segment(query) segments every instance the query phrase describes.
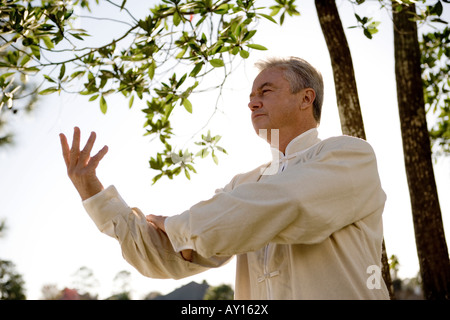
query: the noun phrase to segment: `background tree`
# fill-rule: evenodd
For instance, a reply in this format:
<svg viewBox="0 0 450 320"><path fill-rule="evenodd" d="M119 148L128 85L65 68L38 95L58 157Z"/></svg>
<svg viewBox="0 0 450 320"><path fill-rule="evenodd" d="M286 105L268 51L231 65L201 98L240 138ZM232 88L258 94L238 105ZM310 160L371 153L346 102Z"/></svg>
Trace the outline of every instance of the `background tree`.
<svg viewBox="0 0 450 320"><path fill-rule="evenodd" d="M106 299L108 300L131 300L131 283L130 285L131 278L131 274L129 271L123 270L119 272L118 272L114 278L113 282L114 290L113 295L110 297Z"/></svg>
<svg viewBox="0 0 450 320"><path fill-rule="evenodd" d="M234 291L231 286L226 284L221 284L223 285L215 286L210 286L206 292L204 298L204 300L233 300L234 298Z"/></svg>
<svg viewBox="0 0 450 320"><path fill-rule="evenodd" d="M450 299L450 264L443 226L441 213L432 164L430 140L427 126L421 68L421 57L416 23L414 19L416 15L416 6L411 2L403 4L393 1L395 68L397 87L397 94L406 172L410 195L417 249L425 299Z"/></svg>
<svg viewBox="0 0 450 320"><path fill-rule="evenodd" d="M42 299L45 300L58 300L60 299L62 295L62 291L58 288L56 284L45 284L47 285L43 285L41 289Z"/></svg>
<svg viewBox="0 0 450 320"><path fill-rule="evenodd" d="M330 56L333 73L337 103L341 125L342 133L348 135L357 137L362 139L366 139L364 127L359 100L358 92L351 54L347 40L338 11L335 0L316 0L315 3L319 20L328 49Z"/></svg>
<svg viewBox="0 0 450 320"><path fill-rule="evenodd" d="M22 119L24 114L27 114L33 111L37 105L38 97L39 97L36 91L36 85L28 81L28 76L23 74L20 75L20 79L18 79L12 74L7 72L0 74L0 143L0 147L12 144L14 140L14 131L10 128L10 124L13 120ZM14 51L5 52L0 50L0 59L13 59Z"/></svg>
<svg viewBox="0 0 450 320"><path fill-rule="evenodd" d="M89 268L85 266L82 266L72 275L73 279L72 285L83 299L88 300L97 299L97 295L90 292L99 285L98 281L95 277L93 271Z"/></svg>
<svg viewBox="0 0 450 320"><path fill-rule="evenodd" d="M10 261L0 259L0 300L25 300L26 298L24 286L25 284L21 274L16 271L14 263ZM6 227L5 221L0 221L0 238L4 236Z"/></svg>

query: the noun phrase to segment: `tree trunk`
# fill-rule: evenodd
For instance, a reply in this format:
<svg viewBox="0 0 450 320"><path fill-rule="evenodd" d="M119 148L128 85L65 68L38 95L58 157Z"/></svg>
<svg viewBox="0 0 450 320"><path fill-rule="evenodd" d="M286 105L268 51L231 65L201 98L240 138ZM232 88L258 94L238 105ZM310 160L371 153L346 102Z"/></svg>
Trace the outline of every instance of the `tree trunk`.
<svg viewBox="0 0 450 320"><path fill-rule="evenodd" d="M432 163L430 141L427 126L421 75L420 53L416 22L409 20L415 12L415 5L403 6L399 13L393 8L395 68L397 87L397 95L403 146L406 174L409 188L416 243L425 299L450 299L450 264L447 246L445 238L440 208ZM393 7L395 7L399 4L394 0Z"/></svg>
<svg viewBox="0 0 450 320"><path fill-rule="evenodd" d="M343 134L349 135L365 139L365 135L364 126L359 101L351 54L336 5L335 0L316 0L315 3L320 23L330 55L334 79L337 102L342 130Z"/></svg>
<svg viewBox="0 0 450 320"><path fill-rule="evenodd" d="M334 79L337 102L341 125L342 133L344 134L366 139L363 121L360 106L351 54L338 11L335 0L315 0L315 4L319 20L329 52L331 61ZM386 284L391 299L395 299L384 240L382 241L382 257L381 261L383 278Z"/></svg>

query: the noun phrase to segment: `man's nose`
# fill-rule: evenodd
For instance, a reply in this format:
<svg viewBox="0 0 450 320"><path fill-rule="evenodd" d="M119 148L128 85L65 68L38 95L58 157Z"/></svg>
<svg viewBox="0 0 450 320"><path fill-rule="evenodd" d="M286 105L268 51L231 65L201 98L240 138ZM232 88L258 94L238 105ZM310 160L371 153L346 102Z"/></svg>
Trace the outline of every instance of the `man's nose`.
<svg viewBox="0 0 450 320"><path fill-rule="evenodd" d="M250 99L250 103L249 101L248 106L252 112L262 107L262 103L261 100L255 97L255 98Z"/></svg>

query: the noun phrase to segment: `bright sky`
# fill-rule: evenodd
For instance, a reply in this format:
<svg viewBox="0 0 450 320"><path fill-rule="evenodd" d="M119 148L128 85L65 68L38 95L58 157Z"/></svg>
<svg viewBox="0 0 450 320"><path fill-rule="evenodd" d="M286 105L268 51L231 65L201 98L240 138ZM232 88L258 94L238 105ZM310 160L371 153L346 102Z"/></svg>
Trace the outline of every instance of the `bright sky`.
<svg viewBox="0 0 450 320"><path fill-rule="evenodd" d="M341 134L329 56L316 14L313 1L299 1L301 16L287 19L282 27L262 21L254 38L255 42L270 49L264 52L252 51L250 57L229 79L219 104L220 110L209 125L212 133L223 135L220 145L228 151L229 155L220 157L219 167L209 158L198 162L197 171L189 181L181 175L172 181L164 178L152 187L151 180L155 173L149 169L148 160L156 151L156 145L143 135L144 114L139 110L145 105L136 99L132 110L121 96L110 98L107 116L101 114L97 101L88 103L86 98L67 94L47 96L41 100L37 111L24 119L16 119L13 124L16 131L16 145L0 149L0 219L5 219L8 227L6 236L0 240L0 258L13 261L26 282L27 298L41 299L41 287L46 284L55 284L61 289L72 284L74 274L82 265L91 269L100 284L92 290L104 299L112 294L113 279L119 271L127 270L132 273L132 296L136 300L153 291L167 293L191 281L207 281L210 285L234 284L234 260L224 267L182 280L156 280L143 277L123 260L118 243L113 239L99 232L84 210L79 197L67 176L61 154L58 133L63 132L71 139L74 125L81 127L83 143L91 131L97 131L96 151L106 144L110 149L98 168L98 175L105 186L114 184L129 205L140 208L143 212L170 215L181 213L197 202L211 197L215 189L224 186L235 174L248 171L270 159L269 148L253 131L247 106L249 92L255 75L254 62L267 56L298 56L307 60L322 72L325 82L325 97L322 120L319 130L322 138ZM413 277L419 271L407 184L405 175L396 96L394 68L392 24L386 12L378 9L377 4L369 4L357 10L364 15L375 15L375 19L382 21L379 32L372 41L365 38L359 29L345 29L352 54L367 138L376 152L383 187L388 196L384 215L385 239L388 255L395 254L400 260L400 277ZM216 101L217 91L192 97L194 112L192 116L180 107L174 125L183 141L190 137L211 114ZM447 238L450 233L449 198L449 160L444 159L435 163L435 173ZM345 28L354 24L353 10L346 1L337 1ZM101 30L89 30L90 20L83 20L80 26L93 33L105 31L110 35L112 30L107 25ZM138 10L145 2L128 1L140 18L147 10ZM109 9L105 8L98 16L111 16Z"/></svg>

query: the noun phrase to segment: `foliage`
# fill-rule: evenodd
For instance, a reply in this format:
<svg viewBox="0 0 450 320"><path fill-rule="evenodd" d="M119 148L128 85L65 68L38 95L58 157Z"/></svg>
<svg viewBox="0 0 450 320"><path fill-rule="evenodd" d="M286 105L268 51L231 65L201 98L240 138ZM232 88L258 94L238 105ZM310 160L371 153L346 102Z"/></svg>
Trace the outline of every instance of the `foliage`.
<svg viewBox="0 0 450 320"><path fill-rule="evenodd" d="M21 275L15 270L15 266L13 262L5 260L0 259L0 300L25 300L26 298L24 286L24 281ZM6 228L6 224L4 220L0 222L0 237L3 237Z"/></svg>
<svg viewBox="0 0 450 320"><path fill-rule="evenodd" d="M233 300L234 298L234 292L231 286L226 284L222 284L222 285L211 287L209 287L205 294L204 299L205 300Z"/></svg>
<svg viewBox="0 0 450 320"><path fill-rule="evenodd" d="M434 149L436 149L435 154L439 155L443 154L450 155L450 55L450 30L447 25L443 30L438 30L424 34L420 43L422 55L422 75L424 91L424 96L427 110L437 116L437 119L430 131L430 136L432 140Z"/></svg>
<svg viewBox="0 0 450 320"><path fill-rule="evenodd" d="M24 288L24 281L21 275L16 272L14 263L10 261L0 259L0 300L22 300L26 299ZM6 225L4 220L0 222L0 237L4 236Z"/></svg>
<svg viewBox="0 0 450 320"><path fill-rule="evenodd" d="M0 300L25 300L26 298L24 290L24 281L22 277L15 269L15 265L10 261L4 260L0 260Z"/></svg>
<svg viewBox="0 0 450 320"><path fill-rule="evenodd" d="M137 98L146 102L144 127L147 135L158 137L164 150L150 160L150 168L161 172L153 179L153 183L163 176L172 177L184 171L186 177L190 179L190 171L195 172L193 165L197 154L187 150L174 150L171 140L175 135L171 122L171 115L177 108L192 113L194 108L189 98L205 77L220 69L223 73L222 80L214 86L202 90L221 88L227 76L232 70L232 61L237 57L248 59L251 50L267 50L261 45L251 42L257 30L251 28L261 17L275 22L271 16L263 13L261 8L255 7L255 0L221 0L214 2L210 0L164 0L150 9L150 14L140 19L134 17L127 9L125 0L119 5L111 1L103 2L117 8L123 15L123 23L129 26L126 30L101 46L91 47L82 44L89 35L86 30L73 27L77 18L75 7L91 10L90 1L42 1L42 5L36 6L33 1L1 0L0 67L1 108L12 109L16 101L22 97L23 87L14 84L17 77L40 76L43 80L36 91L41 95L66 92L84 95L91 101L98 101L102 113L107 113L109 96L120 93L127 99L130 109ZM71 84L82 81L83 89L73 91ZM201 140L199 144L205 143L219 151L225 151L209 141ZM293 5L291 0L283 13L293 14ZM285 5L284 1L277 1L280 8ZM217 163L216 153L211 153Z"/></svg>
<svg viewBox="0 0 450 320"><path fill-rule="evenodd" d="M121 293L115 294L107 298L106 300L131 300L130 293L128 292L123 292Z"/></svg>
<svg viewBox="0 0 450 320"><path fill-rule="evenodd" d="M128 270L123 270L119 272L116 275L113 280L113 284L115 288L114 293L111 297L107 298L107 300L131 300L131 274Z"/></svg>
<svg viewBox="0 0 450 320"><path fill-rule="evenodd" d="M450 50L449 46L450 38L450 30L448 27L448 21L443 20L444 7L443 3L450 3L450 0L439 0L432 3L428 1L399 0L395 2L387 2L383 0L379 0L380 5L380 9L386 8L391 5L390 11L394 14L399 12L406 6L413 4L418 8L417 12L410 18L418 23L418 27L427 26L431 27L433 31L422 33L420 41L422 76L424 93L424 98L427 112L433 114L436 118L435 123L429 131L430 136L433 147L433 156L450 155L450 80L449 76L450 72ZM372 39L372 35L378 32L379 22L373 21L372 17L362 17L355 13L358 24L349 28L361 28L367 38ZM364 4L365 0L349 0L356 5ZM420 2L423 3L419 8Z"/></svg>
<svg viewBox="0 0 450 320"><path fill-rule="evenodd" d="M80 296L85 296L90 298L88 299L96 299L96 296L89 292L93 289L96 288L99 284L98 280L96 279L92 270L88 267L82 266L73 274L73 282L72 284L76 291Z"/></svg>

